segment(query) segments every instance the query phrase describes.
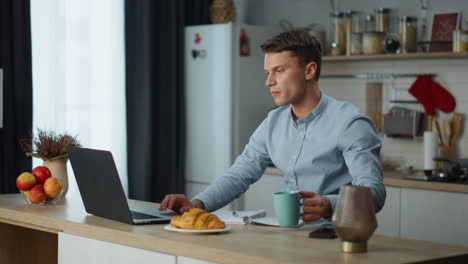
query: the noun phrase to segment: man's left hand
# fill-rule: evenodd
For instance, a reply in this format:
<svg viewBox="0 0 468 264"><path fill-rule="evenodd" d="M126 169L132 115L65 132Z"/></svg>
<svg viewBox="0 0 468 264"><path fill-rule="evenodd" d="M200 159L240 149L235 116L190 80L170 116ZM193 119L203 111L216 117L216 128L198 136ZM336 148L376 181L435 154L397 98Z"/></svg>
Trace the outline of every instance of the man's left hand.
<svg viewBox="0 0 468 264"><path fill-rule="evenodd" d="M303 204L304 213L303 218L303 222L310 222L318 220L321 218L330 217L332 213L332 209L330 200L325 196L321 196L313 192L299 190L300 195L304 197Z"/></svg>

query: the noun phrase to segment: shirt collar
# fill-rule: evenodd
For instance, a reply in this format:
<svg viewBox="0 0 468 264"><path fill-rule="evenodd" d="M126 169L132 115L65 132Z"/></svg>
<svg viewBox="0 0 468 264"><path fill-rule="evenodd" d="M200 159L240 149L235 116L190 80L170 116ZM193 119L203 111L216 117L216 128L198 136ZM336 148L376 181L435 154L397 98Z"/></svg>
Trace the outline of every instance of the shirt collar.
<svg viewBox="0 0 468 264"><path fill-rule="evenodd" d="M309 121L320 115L324 110L328 102L328 97L325 93L321 92L321 96L322 95L319 103L314 109L303 118L299 120ZM295 120L292 112L292 107L290 104L290 113L291 119Z"/></svg>

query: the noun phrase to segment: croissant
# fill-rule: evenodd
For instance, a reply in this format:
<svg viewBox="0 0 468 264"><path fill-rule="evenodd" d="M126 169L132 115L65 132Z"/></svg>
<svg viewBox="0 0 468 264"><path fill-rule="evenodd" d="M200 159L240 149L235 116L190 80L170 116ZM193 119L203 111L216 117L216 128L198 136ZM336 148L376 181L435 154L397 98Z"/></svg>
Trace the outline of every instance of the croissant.
<svg viewBox="0 0 468 264"><path fill-rule="evenodd" d="M195 229L199 230L204 229L221 229L225 228L225 223L219 219L216 215L207 212L201 209L194 208L186 212L181 216L175 216L171 219L170 224L178 228L191 229Z"/></svg>

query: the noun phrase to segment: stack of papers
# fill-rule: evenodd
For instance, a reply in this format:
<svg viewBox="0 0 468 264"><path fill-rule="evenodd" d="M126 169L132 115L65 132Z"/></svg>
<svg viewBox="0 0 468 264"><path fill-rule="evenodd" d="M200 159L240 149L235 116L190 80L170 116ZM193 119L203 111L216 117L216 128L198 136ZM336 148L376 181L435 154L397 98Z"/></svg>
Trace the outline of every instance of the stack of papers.
<svg viewBox="0 0 468 264"><path fill-rule="evenodd" d="M219 217L219 218L227 224L247 224L251 222L255 219L264 217L266 216L266 212L265 208L260 210L254 211L239 211L223 210L219 210L212 213L216 215Z"/></svg>

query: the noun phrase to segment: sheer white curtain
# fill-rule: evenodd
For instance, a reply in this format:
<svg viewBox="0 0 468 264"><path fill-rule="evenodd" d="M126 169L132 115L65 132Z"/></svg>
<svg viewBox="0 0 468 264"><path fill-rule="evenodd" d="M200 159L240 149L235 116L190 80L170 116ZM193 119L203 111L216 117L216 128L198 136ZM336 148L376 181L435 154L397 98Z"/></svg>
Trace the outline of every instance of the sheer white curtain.
<svg viewBox="0 0 468 264"><path fill-rule="evenodd" d="M34 133L39 128L77 135L80 142L84 147L103 149L112 151L125 190L127 190L126 126L125 93L124 22L124 0L31 0L31 8L33 75L33 120ZM74 177L69 163L68 167L71 193L74 182ZM43 161L35 159L33 165L40 165Z"/></svg>

